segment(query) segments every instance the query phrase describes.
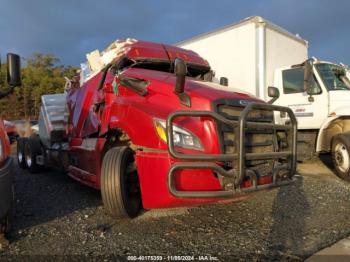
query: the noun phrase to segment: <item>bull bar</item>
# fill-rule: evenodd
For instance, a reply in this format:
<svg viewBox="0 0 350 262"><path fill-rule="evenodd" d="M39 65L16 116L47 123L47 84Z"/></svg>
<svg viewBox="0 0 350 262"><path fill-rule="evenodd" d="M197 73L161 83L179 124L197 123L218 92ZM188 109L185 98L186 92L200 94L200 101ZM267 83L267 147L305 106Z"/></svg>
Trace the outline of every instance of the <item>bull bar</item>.
<svg viewBox="0 0 350 262"><path fill-rule="evenodd" d="M217 113L210 111L175 111L169 115L166 122L167 138L167 142L169 153L173 158L178 160L193 161L191 162L183 162L172 165L168 173L168 188L170 193L174 196L180 198L216 198L231 197L238 194L290 184L293 180L296 169L297 131L297 120L292 110L286 107L267 104L253 103L249 103L244 109L237 120L228 119ZM233 154L185 154L176 152L173 140L173 125L174 119L180 117L209 117L223 123L233 126L236 130L236 141L238 152ZM174 175L176 171L182 169L210 169L225 178L232 179L232 189L217 191L180 191L176 189L174 182ZM291 134L289 151L278 151L259 153L246 153L245 147L246 133L246 128L257 129L270 129L274 131L284 131L292 133ZM245 168L245 160L259 160L278 159L280 158L288 159L287 163L275 165L272 171L272 183L268 184L258 185L258 179L256 174L253 170ZM286 125L271 123L254 122L248 121L248 114L254 110L276 111L288 113L290 124ZM232 161L232 169L226 170L215 162L221 161ZM246 176L251 178L252 186L245 188L239 187ZM284 180L279 179L281 171L288 171ZM237 169L235 169L235 165L238 161Z"/></svg>

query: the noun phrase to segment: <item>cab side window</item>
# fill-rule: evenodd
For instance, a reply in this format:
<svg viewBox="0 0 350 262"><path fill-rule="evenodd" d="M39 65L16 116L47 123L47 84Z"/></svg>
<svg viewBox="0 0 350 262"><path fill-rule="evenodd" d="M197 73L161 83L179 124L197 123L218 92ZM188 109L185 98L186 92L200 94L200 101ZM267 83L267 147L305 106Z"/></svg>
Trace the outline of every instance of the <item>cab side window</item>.
<svg viewBox="0 0 350 262"><path fill-rule="evenodd" d="M284 94L303 93L304 91L304 68L300 67L301 68L296 68L285 70L284 69L282 73L283 81L283 90ZM321 88L314 75L313 74L312 81L313 93L316 94L320 94L321 92Z"/></svg>

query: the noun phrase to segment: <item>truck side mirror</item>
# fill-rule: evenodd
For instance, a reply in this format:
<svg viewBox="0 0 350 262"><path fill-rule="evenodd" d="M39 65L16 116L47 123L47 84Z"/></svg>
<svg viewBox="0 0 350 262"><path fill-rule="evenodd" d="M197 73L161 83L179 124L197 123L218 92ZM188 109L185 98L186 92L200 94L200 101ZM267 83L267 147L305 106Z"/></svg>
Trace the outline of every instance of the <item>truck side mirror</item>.
<svg viewBox="0 0 350 262"><path fill-rule="evenodd" d="M309 59L305 61L304 70L304 89L311 97L312 95L312 84L311 80L313 73L313 60L311 59Z"/></svg>
<svg viewBox="0 0 350 262"><path fill-rule="evenodd" d="M272 98L268 103L271 104L273 104L279 97L280 96L279 89L275 87L271 86L269 86L268 89L268 96Z"/></svg>
<svg viewBox="0 0 350 262"><path fill-rule="evenodd" d="M220 85L227 86L228 86L228 78L226 77L221 77L220 80Z"/></svg>
<svg viewBox="0 0 350 262"><path fill-rule="evenodd" d="M21 75L20 60L20 56L16 54L10 53L8 53L7 56L7 81L10 87L20 86L21 84Z"/></svg>
<svg viewBox="0 0 350 262"><path fill-rule="evenodd" d="M181 103L188 107L191 107L191 98L184 92L185 84L185 80L187 72L187 68L186 64L183 59L177 58L176 57L174 64L174 69L176 77L175 89L175 93L179 98Z"/></svg>
<svg viewBox="0 0 350 262"><path fill-rule="evenodd" d="M176 79L175 88L175 92L179 94L184 92L185 80L185 79L187 72L187 68L186 64L182 59L178 58L176 58L174 63Z"/></svg>

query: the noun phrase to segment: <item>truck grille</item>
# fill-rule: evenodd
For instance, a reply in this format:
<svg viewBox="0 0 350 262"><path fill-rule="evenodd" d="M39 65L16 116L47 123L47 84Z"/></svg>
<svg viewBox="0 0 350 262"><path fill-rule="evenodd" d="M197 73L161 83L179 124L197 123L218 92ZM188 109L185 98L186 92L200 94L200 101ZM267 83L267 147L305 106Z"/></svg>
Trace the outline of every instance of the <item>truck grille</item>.
<svg viewBox="0 0 350 262"><path fill-rule="evenodd" d="M273 152L277 145L276 134L273 130L259 129L255 128L246 130L245 149L247 153L252 153ZM234 154L238 152L238 129L224 123L217 123L222 153L229 154ZM225 103L216 102L216 112L226 118L232 120L238 120L241 113L244 109L244 106L240 105L235 100L229 101L225 100ZM265 161L267 160L256 160L254 161L246 161L246 166L249 167L255 171L260 175L268 175L272 169L273 160ZM274 121L273 112L264 110L253 110L248 116L248 122L258 122L271 123ZM232 167L232 162L225 163L231 167Z"/></svg>

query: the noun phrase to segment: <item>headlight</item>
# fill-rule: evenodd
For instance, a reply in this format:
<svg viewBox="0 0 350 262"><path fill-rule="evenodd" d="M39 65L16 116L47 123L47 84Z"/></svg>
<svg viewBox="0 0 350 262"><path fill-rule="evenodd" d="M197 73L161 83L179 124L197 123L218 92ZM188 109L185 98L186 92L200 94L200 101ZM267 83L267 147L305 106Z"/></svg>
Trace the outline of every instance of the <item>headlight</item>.
<svg viewBox="0 0 350 262"><path fill-rule="evenodd" d="M203 150L203 146L201 144L199 140L195 135L188 131L175 125L173 125L173 141L175 146L180 147L186 148L190 149ZM166 144L167 142L166 129L166 121L159 119L154 119L154 124L158 135Z"/></svg>

